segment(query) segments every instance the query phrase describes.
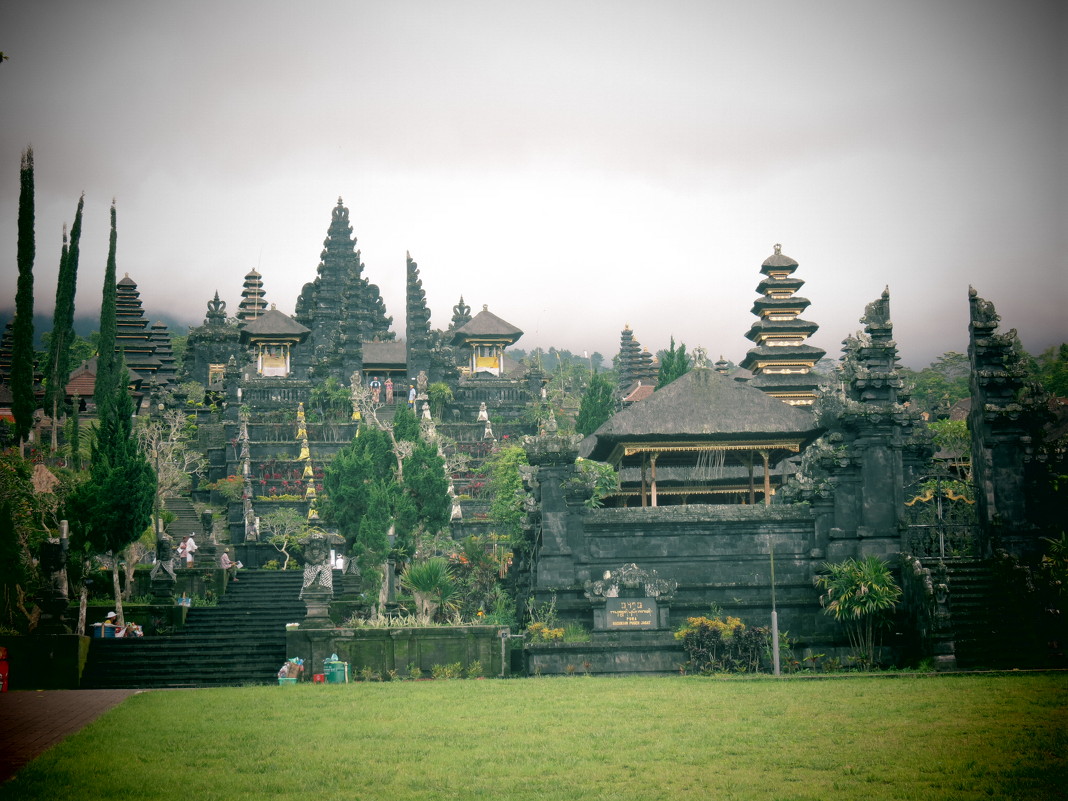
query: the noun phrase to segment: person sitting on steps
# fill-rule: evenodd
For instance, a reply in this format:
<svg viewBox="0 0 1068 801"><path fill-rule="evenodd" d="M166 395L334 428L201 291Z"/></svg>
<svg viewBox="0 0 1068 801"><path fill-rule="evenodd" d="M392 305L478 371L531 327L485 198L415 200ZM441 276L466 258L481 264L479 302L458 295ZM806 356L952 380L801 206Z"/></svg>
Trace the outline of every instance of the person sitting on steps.
<svg viewBox="0 0 1068 801"><path fill-rule="evenodd" d="M228 573L231 579L235 582L240 581L237 577L237 571L242 566L241 562L233 562L230 558L228 550L223 550L219 559L221 568Z"/></svg>

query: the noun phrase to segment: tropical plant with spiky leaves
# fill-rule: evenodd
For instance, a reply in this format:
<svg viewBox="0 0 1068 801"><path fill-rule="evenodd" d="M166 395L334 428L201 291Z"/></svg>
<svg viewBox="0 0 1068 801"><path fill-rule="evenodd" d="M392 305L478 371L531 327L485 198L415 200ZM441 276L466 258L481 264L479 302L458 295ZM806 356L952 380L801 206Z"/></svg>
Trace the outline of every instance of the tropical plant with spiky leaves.
<svg viewBox="0 0 1068 801"><path fill-rule="evenodd" d="M817 588L823 590L819 600L825 612L844 625L856 660L863 666L872 666L875 662L875 654L880 631L889 624L902 592L894 578L888 564L877 556L872 555L861 559L849 559L836 563L824 563L823 572L814 578Z"/></svg>

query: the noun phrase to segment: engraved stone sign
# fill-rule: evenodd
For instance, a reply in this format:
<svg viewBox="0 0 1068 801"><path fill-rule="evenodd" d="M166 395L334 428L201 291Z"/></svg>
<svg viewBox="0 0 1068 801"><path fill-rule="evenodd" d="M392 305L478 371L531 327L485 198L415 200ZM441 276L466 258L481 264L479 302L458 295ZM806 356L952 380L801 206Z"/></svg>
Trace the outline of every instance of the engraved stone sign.
<svg viewBox="0 0 1068 801"><path fill-rule="evenodd" d="M605 606L607 628L631 630L656 628L657 618L657 601L652 598L607 598Z"/></svg>

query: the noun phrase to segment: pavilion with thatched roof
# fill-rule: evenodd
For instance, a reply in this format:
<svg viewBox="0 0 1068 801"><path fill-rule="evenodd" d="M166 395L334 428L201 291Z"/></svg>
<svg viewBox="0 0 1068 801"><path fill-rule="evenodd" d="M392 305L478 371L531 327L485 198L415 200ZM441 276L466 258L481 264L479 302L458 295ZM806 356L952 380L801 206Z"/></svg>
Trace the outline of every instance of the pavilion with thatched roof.
<svg viewBox="0 0 1068 801"><path fill-rule="evenodd" d="M252 319L243 326L240 334L242 344L254 348L256 353L256 370L258 375L263 376L288 377L292 371L291 352L293 347L303 342L311 331L291 317L281 312L272 304L269 310Z"/></svg>
<svg viewBox="0 0 1068 801"><path fill-rule="evenodd" d="M778 465L810 444L822 432L809 409L793 407L753 387L731 379L708 367L698 367L639 402L614 415L582 443L580 455L610 464L620 472L621 484L619 499L624 506L636 499L644 506L698 503L770 503L778 477L772 474Z"/></svg>

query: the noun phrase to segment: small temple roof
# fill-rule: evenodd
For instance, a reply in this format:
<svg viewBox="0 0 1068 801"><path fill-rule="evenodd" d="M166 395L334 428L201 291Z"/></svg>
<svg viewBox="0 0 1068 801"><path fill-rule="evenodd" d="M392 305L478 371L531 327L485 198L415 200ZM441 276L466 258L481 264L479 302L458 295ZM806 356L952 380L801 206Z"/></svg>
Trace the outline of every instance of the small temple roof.
<svg viewBox="0 0 1068 801"><path fill-rule="evenodd" d="M362 343L362 360L366 370L372 365L404 366L407 361L407 347L405 341L371 341Z"/></svg>
<svg viewBox="0 0 1068 801"><path fill-rule="evenodd" d="M762 268L795 268L799 266L797 261L781 253L781 244L774 245L774 253L763 262Z"/></svg>
<svg viewBox="0 0 1068 801"><path fill-rule="evenodd" d="M484 305L483 310L462 326L454 331L452 342L458 344L468 340L484 338L499 339L506 339L513 343L523 335L523 331L488 311L488 306Z"/></svg>
<svg viewBox="0 0 1068 801"><path fill-rule="evenodd" d="M269 337L304 337L311 331L291 317L279 311L272 304L272 308L248 323L242 329L242 338L254 337L258 338Z"/></svg>
<svg viewBox="0 0 1068 801"><path fill-rule="evenodd" d="M821 431L810 411L793 407L747 384L733 380L709 368L695 368L640 403L631 405L608 420L582 444L583 455L596 460L607 460L620 444L659 441L722 443L743 440L748 443L760 440L786 438L806 443L815 438Z"/></svg>

